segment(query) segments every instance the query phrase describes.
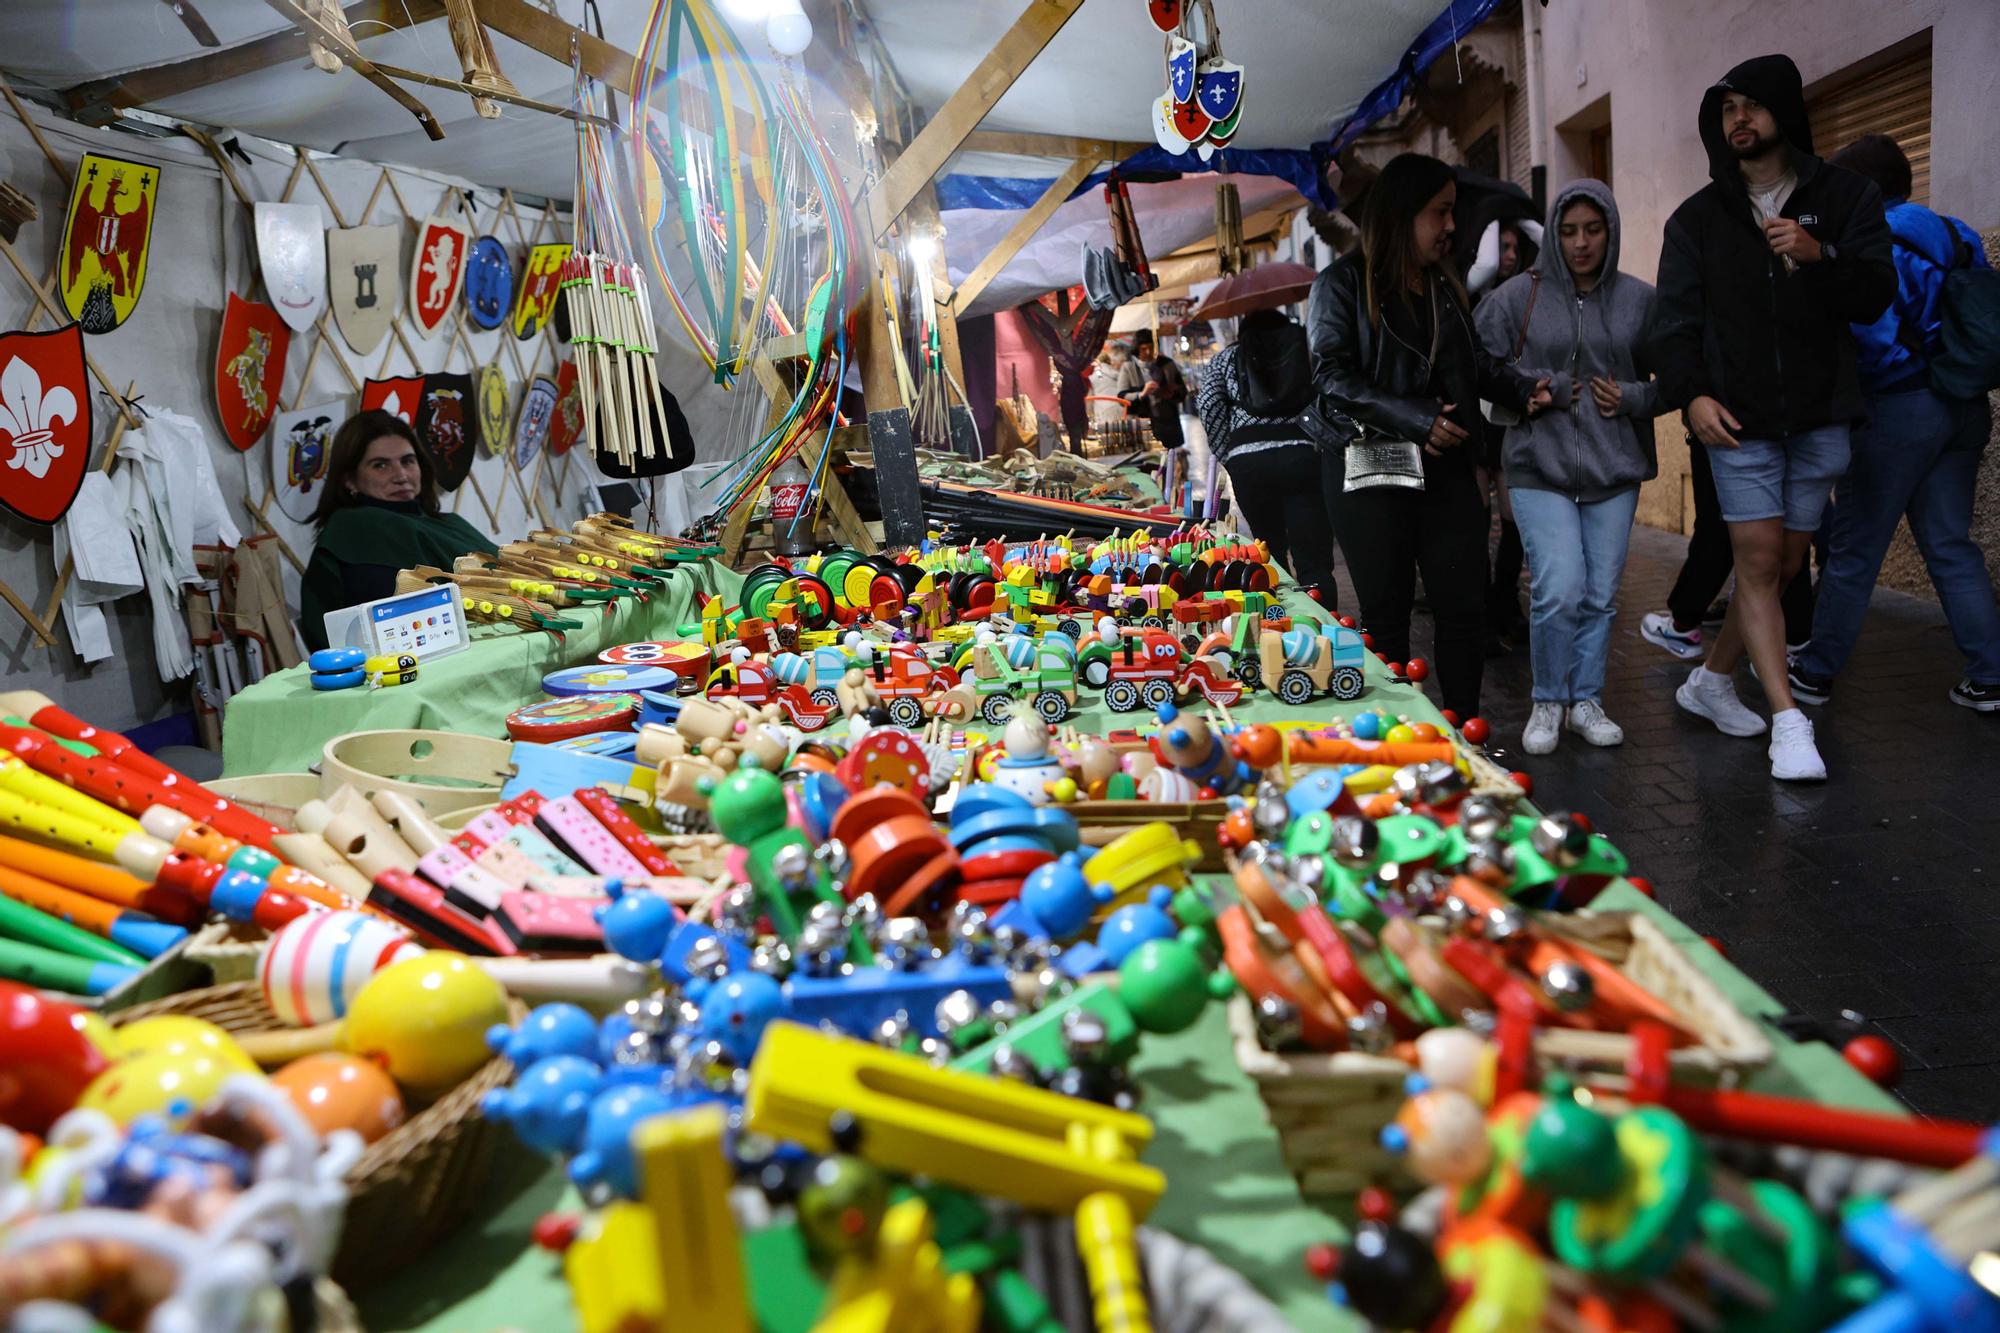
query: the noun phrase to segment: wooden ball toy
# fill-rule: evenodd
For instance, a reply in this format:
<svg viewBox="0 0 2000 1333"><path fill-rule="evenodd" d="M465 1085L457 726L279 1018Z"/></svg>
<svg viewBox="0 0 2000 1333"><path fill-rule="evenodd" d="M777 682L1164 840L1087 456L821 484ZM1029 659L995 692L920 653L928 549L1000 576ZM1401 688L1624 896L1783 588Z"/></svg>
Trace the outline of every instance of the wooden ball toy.
<svg viewBox="0 0 2000 1333"><path fill-rule="evenodd" d="M111 1057L82 1020L86 1011L15 982L0 981L0 1123L26 1133L42 1135L111 1064Z"/></svg>
<svg viewBox="0 0 2000 1333"><path fill-rule="evenodd" d="M229 1033L215 1024L188 1015L162 1014L139 1020L121 1028L114 1029L118 1059L131 1059L151 1054L207 1054L234 1069L249 1073L259 1073L258 1066Z"/></svg>
<svg viewBox="0 0 2000 1333"><path fill-rule="evenodd" d="M423 951L402 929L380 918L356 911L315 912L288 923L273 936L259 961L258 978L265 1000L278 1019L287 1025L308 1027L336 1021L345 1015L357 995L375 974L395 962Z"/></svg>
<svg viewBox="0 0 2000 1333"><path fill-rule="evenodd" d="M1409 1098L1382 1135L1385 1146L1407 1156L1413 1174L1431 1184L1466 1185L1479 1178L1491 1163L1491 1144L1483 1111L1469 1095L1452 1088L1425 1088Z"/></svg>
<svg viewBox="0 0 2000 1333"><path fill-rule="evenodd" d="M346 1018L343 1044L349 1053L380 1062L403 1089L424 1097L437 1097L483 1065L490 1056L485 1037L488 1028L507 1021L507 999L503 987L462 954L431 950L393 963L370 979L355 996Z"/></svg>
<svg viewBox="0 0 2000 1333"><path fill-rule="evenodd" d="M76 1101L77 1108L100 1111L122 1126L143 1115L162 1113L178 1105L197 1107L214 1098L226 1080L245 1071L212 1053L188 1049L145 1053L118 1062L98 1076Z"/></svg>
<svg viewBox="0 0 2000 1333"><path fill-rule="evenodd" d="M351 1055L331 1052L305 1056L276 1071L270 1078L322 1137L337 1129L351 1129L371 1144L403 1124L407 1114L398 1086L380 1066Z"/></svg>
<svg viewBox="0 0 2000 1333"><path fill-rule="evenodd" d="M1852 1066L1881 1087L1892 1088L1901 1076L1901 1058L1895 1047L1886 1039L1872 1034L1865 1034L1854 1038L1841 1049L1844 1059Z"/></svg>

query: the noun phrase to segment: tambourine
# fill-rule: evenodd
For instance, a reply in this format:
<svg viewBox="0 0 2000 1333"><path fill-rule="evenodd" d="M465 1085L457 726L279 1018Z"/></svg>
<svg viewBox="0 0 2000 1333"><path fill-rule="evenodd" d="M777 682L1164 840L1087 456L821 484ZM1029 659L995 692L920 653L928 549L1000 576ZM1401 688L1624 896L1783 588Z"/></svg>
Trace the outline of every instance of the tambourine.
<svg viewBox="0 0 2000 1333"><path fill-rule="evenodd" d="M516 740L540 743L549 743L599 733L632 730L636 725L641 704L638 695L620 692L614 693L556 697L517 709L507 717L505 724L509 736Z"/></svg>
<svg viewBox="0 0 2000 1333"><path fill-rule="evenodd" d="M613 646L599 653L598 662L614 666L664 668L683 677L698 677L707 671L712 652L703 644L681 641L641 641Z"/></svg>
<svg viewBox="0 0 2000 1333"><path fill-rule="evenodd" d="M674 690L681 678L680 673L662 666L596 664L563 669L545 675L542 683L545 693L556 696L634 693L644 690Z"/></svg>

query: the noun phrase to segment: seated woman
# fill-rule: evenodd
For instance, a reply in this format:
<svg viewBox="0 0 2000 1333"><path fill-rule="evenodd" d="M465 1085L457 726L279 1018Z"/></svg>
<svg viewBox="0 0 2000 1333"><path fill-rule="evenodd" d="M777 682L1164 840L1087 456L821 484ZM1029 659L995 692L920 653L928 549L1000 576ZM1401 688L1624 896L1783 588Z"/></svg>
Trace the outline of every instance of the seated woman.
<svg viewBox="0 0 2000 1333"><path fill-rule="evenodd" d="M314 520L320 534L301 580L300 629L309 651L327 647L323 618L327 613L393 595L399 570L425 564L448 569L461 554L495 554L497 546L458 515L440 512L431 457L407 423L385 411L368 410L351 417L334 436L325 486Z"/></svg>

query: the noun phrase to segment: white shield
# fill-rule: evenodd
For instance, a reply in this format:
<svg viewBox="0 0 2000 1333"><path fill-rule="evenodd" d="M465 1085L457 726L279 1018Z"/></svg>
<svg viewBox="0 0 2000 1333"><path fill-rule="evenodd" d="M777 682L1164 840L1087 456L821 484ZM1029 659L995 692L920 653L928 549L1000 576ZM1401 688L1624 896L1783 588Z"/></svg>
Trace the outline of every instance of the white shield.
<svg viewBox="0 0 2000 1333"><path fill-rule="evenodd" d="M328 285L334 318L342 335L357 354L368 355L385 337L402 300L401 225L388 225L335 229L326 234Z"/></svg>
<svg viewBox="0 0 2000 1333"><path fill-rule="evenodd" d="M273 494L283 514L297 524L308 523L321 499L333 435L347 413L343 403L329 402L275 415L271 427L271 477Z"/></svg>
<svg viewBox="0 0 2000 1333"><path fill-rule="evenodd" d="M255 206L255 227L261 270L269 299L285 323L295 331L305 331L315 324L327 305L327 274L324 229L319 206L311 203L275 203L259 201Z"/></svg>
<svg viewBox="0 0 2000 1333"><path fill-rule="evenodd" d="M467 254L471 241L470 230L440 216L432 215L418 222L418 246L413 257L409 293L411 314L420 334L427 339L436 332L458 301Z"/></svg>

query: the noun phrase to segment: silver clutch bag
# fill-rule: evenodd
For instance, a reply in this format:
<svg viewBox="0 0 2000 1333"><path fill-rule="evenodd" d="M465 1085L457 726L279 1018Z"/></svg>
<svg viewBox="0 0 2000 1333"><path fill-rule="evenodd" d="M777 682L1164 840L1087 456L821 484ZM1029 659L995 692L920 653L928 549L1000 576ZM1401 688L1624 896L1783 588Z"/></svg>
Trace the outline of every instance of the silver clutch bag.
<svg viewBox="0 0 2000 1333"><path fill-rule="evenodd" d="M1365 436L1350 442L1345 451L1344 492L1353 492L1367 489L1395 487L1422 491L1425 484L1421 452L1417 444L1407 441Z"/></svg>

